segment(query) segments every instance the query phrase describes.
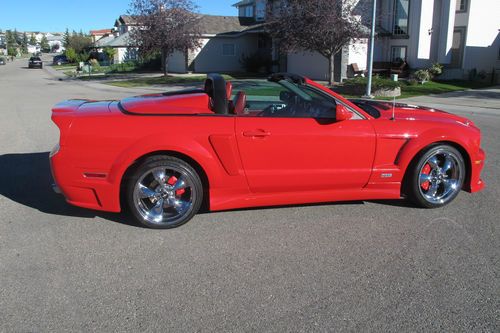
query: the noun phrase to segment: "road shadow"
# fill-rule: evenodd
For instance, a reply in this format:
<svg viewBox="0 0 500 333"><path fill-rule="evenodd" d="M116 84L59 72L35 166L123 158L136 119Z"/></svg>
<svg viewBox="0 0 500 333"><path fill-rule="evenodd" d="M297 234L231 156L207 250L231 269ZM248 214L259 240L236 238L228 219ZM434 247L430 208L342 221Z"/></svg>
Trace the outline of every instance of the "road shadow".
<svg viewBox="0 0 500 333"><path fill-rule="evenodd" d="M131 226L143 228L143 226L134 223L132 218L125 213L118 214L95 211L81 208L70 205L65 201L63 196L55 193L51 186L53 182L50 169L49 156L49 152L42 152L38 153L30 153L10 154L0 155L0 195L20 204L35 209L44 213L72 217L92 218L99 217L111 221ZM235 209L230 211L248 211L272 209L281 209L293 207L309 207L331 205L331 206L364 205L365 201L354 201L284 205L265 207ZM370 200L369 202L391 206L410 208L415 208L412 204L404 200ZM207 209L200 211L199 214L211 214Z"/></svg>
<svg viewBox="0 0 500 333"><path fill-rule="evenodd" d="M53 182L50 169L49 156L49 152L42 152L38 153L32 153L10 154L0 155L0 195L25 206L31 207L44 213L64 216L89 218L100 217L111 221L129 225L139 227L123 214L116 214L89 210L72 206L67 204L63 196L55 193L51 186Z"/></svg>

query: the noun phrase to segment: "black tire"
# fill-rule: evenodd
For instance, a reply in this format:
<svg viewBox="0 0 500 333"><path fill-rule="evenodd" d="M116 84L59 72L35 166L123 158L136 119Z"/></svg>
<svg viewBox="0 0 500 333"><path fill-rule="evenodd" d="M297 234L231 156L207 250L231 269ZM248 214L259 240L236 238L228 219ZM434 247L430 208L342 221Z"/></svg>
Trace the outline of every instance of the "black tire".
<svg viewBox="0 0 500 333"><path fill-rule="evenodd" d="M150 228L161 229L176 228L186 223L196 215L203 203L203 186L200 177L192 166L180 159L169 156L154 156L148 158L134 170L127 184L125 196L128 208L138 223ZM184 183L185 187L176 190L178 182ZM160 170L165 170L163 177L157 177ZM184 190L183 194L179 196L177 191ZM177 182L174 184L168 183L173 179Z"/></svg>
<svg viewBox="0 0 500 333"><path fill-rule="evenodd" d="M438 208L446 205L455 199L462 189L466 174L465 162L461 153L455 148L449 145L443 144L430 146L419 154L410 165L407 176L405 180L405 191L409 200L419 207L426 208ZM448 162L453 166L445 172ZM427 175L425 168L431 169ZM436 165L436 167L431 167L431 165Z"/></svg>

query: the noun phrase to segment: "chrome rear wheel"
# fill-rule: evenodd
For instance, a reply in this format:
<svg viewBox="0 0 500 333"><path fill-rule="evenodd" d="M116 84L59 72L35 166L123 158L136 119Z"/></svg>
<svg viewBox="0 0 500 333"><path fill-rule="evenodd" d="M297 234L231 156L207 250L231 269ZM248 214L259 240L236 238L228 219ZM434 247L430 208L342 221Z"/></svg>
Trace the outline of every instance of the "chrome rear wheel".
<svg viewBox="0 0 500 333"><path fill-rule="evenodd" d="M129 201L129 206L139 222L149 227L158 228L171 228L179 226L190 220L198 211L201 205L203 193L200 179L196 172L190 165L183 161L172 157L163 156L150 158L138 168L131 180L128 193Z"/></svg>

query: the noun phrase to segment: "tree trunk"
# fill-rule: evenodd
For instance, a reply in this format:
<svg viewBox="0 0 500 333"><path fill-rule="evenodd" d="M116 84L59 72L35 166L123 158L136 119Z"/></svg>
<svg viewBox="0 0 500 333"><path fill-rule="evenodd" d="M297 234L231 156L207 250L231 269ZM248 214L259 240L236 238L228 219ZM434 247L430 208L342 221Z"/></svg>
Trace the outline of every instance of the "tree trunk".
<svg viewBox="0 0 500 333"><path fill-rule="evenodd" d="M329 85L332 86L334 82L335 78L335 54L331 54L328 58L329 62Z"/></svg>
<svg viewBox="0 0 500 333"><path fill-rule="evenodd" d="M168 76L168 58L166 50L163 49L161 53L161 60L162 70L165 77Z"/></svg>

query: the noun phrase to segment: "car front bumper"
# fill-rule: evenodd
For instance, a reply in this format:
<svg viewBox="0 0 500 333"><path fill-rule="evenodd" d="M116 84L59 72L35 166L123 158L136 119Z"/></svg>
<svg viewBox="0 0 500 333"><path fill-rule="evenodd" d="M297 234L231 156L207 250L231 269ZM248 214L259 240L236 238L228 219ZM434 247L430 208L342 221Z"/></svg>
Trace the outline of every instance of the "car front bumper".
<svg viewBox="0 0 500 333"><path fill-rule="evenodd" d="M471 172L470 183L468 191L472 193L479 192L485 188L485 184L481 177L481 173L484 167L486 155L483 149L479 149L475 156L471 156Z"/></svg>

